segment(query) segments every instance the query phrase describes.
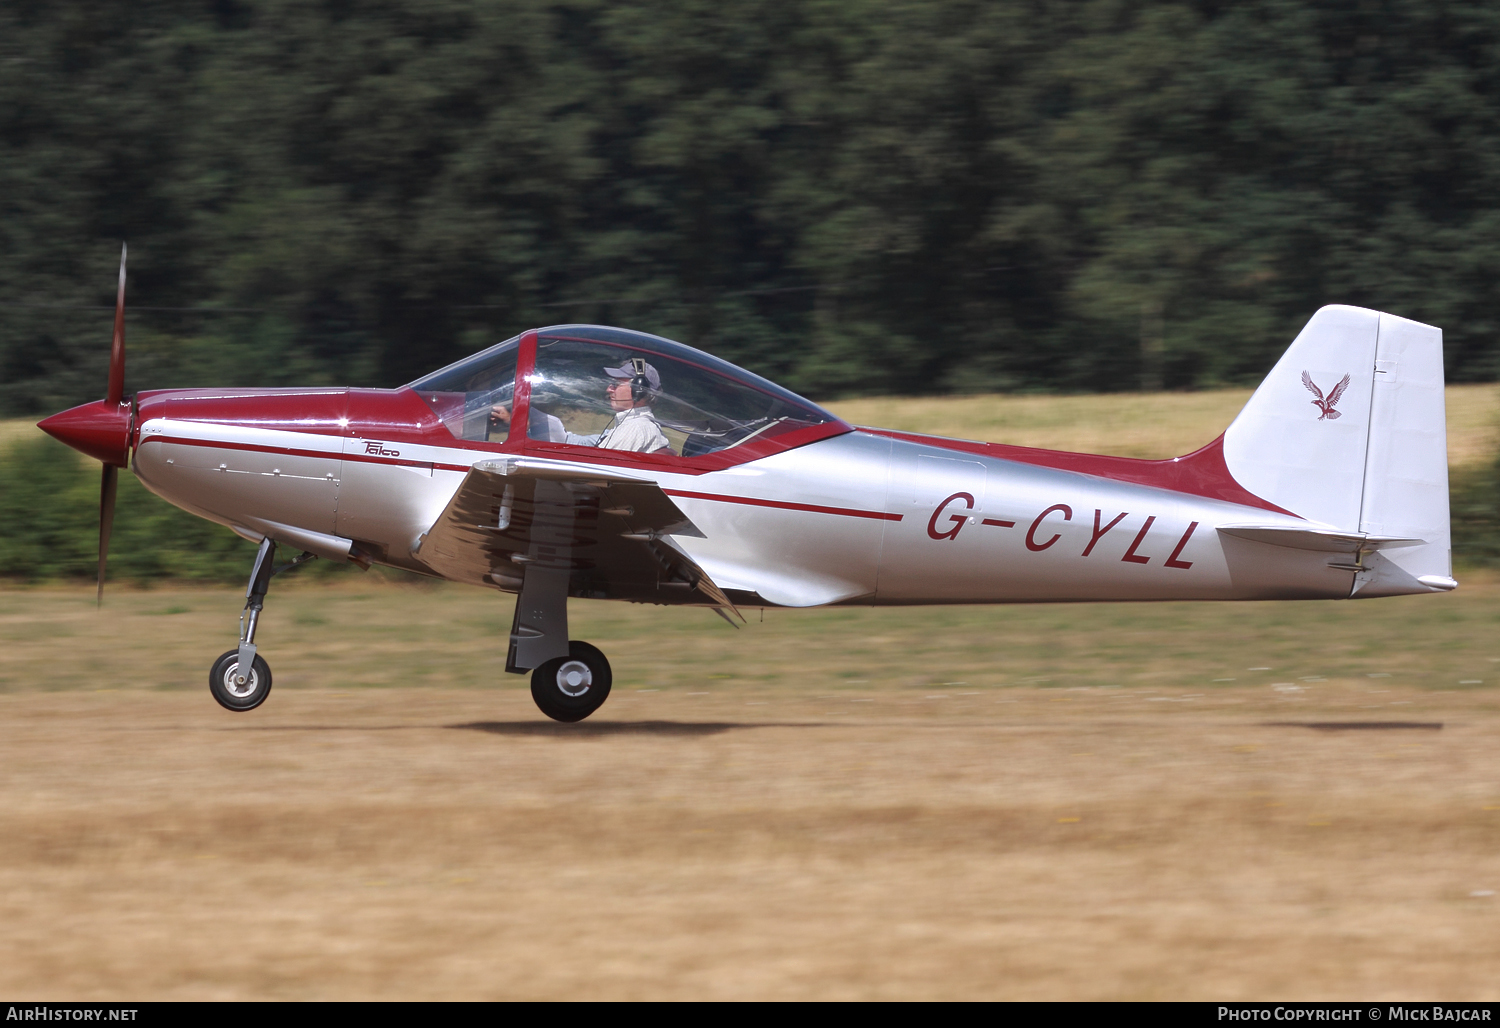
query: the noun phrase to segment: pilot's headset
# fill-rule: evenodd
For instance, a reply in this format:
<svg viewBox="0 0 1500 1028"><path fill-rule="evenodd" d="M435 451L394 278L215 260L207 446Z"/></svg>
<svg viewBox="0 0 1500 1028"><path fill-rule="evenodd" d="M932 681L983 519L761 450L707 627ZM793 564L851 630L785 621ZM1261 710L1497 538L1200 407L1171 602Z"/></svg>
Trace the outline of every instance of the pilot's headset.
<svg viewBox="0 0 1500 1028"><path fill-rule="evenodd" d="M643 399L648 401L654 399L654 391L650 384L647 372L647 361L642 357L637 356L629 358L632 375L630 379L632 402Z"/></svg>

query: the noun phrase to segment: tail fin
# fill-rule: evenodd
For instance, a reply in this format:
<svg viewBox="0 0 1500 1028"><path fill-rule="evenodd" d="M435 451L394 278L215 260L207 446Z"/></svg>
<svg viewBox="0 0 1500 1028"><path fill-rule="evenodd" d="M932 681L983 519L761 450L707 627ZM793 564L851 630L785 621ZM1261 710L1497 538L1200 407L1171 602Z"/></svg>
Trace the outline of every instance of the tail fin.
<svg viewBox="0 0 1500 1028"><path fill-rule="evenodd" d="M1377 551L1359 553L1353 593L1364 597L1452 589L1441 330L1384 313L1348 306L1329 306L1315 314L1224 435L1224 457L1231 474L1244 488L1283 508L1339 532L1385 538L1391 542Z"/></svg>

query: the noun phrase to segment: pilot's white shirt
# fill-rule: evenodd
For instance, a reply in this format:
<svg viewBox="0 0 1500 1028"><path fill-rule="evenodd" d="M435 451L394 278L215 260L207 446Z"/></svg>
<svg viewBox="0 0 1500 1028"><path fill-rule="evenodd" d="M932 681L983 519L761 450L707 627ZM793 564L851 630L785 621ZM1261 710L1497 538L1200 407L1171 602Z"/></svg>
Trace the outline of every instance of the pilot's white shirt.
<svg viewBox="0 0 1500 1028"><path fill-rule="evenodd" d="M649 407L638 407L618 413L612 423L600 434L583 436L567 433L566 441L575 444L615 450L650 453L669 448L670 442L661 430Z"/></svg>

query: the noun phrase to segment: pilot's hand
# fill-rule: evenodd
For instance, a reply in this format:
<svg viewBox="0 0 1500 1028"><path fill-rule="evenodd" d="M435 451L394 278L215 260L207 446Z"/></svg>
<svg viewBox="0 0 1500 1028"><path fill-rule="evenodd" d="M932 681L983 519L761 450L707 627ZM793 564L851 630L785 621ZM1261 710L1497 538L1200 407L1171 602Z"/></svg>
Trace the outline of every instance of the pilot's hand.
<svg viewBox="0 0 1500 1028"><path fill-rule="evenodd" d="M508 406L504 404L496 404L491 407L490 419L504 424L509 424L511 417L511 412Z"/></svg>

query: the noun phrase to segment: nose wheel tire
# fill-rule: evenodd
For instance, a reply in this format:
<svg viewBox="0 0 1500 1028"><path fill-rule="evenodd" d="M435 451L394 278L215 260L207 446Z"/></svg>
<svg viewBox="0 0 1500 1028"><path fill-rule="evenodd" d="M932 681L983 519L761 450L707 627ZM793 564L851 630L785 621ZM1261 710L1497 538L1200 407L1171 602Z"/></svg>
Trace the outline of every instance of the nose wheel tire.
<svg viewBox="0 0 1500 1028"><path fill-rule="evenodd" d="M563 722L577 722L587 717L600 707L608 697L612 681L610 666L603 653L593 646L584 642L570 641L568 657L556 657L533 670L531 688L534 701L540 710L550 718Z"/></svg>
<svg viewBox="0 0 1500 1028"><path fill-rule="evenodd" d="M265 660L258 655L253 659L251 672L244 683L239 683L239 652L235 649L226 652L217 659L210 672L209 685L213 696L220 705L229 710L239 712L251 710L262 704L268 696L272 686L271 672Z"/></svg>

